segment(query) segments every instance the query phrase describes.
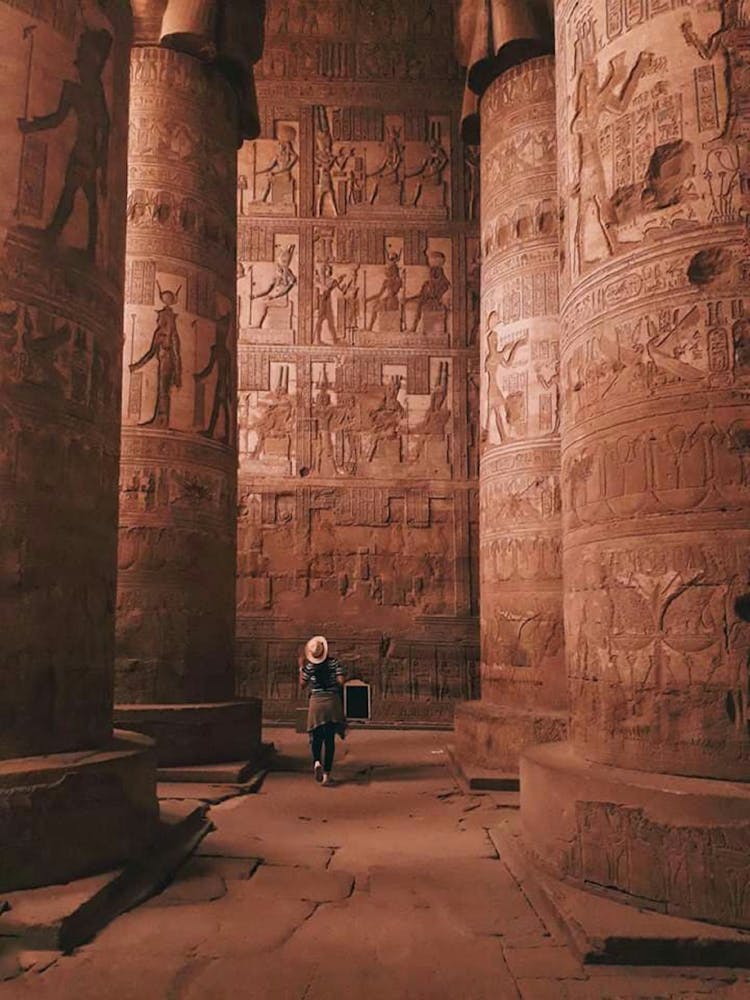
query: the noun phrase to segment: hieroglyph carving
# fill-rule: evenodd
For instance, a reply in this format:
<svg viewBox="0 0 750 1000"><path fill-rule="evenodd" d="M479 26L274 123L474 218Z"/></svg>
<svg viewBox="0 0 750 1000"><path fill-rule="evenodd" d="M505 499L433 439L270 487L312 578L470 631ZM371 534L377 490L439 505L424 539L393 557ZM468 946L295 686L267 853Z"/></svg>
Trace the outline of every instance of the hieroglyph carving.
<svg viewBox="0 0 750 1000"><path fill-rule="evenodd" d="M747 24L741 5L729 2L693 9L651 6L644 20L623 19L621 4L559 5L561 186L570 196L574 214L564 222L568 261L562 310L563 504L565 535L567 657L573 702L573 736L588 756L617 765L709 777L748 778L750 737L740 692L747 685L747 628L733 613L733 596L746 574L748 509L747 328L747 267L739 166L746 142Z"/></svg>

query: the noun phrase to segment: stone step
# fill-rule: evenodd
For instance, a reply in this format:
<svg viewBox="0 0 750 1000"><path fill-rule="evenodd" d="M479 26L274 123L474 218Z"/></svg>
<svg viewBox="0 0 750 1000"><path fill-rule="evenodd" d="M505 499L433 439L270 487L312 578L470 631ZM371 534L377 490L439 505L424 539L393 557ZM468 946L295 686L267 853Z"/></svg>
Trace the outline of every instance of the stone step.
<svg viewBox="0 0 750 1000"><path fill-rule="evenodd" d="M162 807L158 834L147 850L118 870L64 884L6 893L3 899L9 906L0 917L0 937L15 939L21 948L28 950L69 952L90 940L103 928L122 913L133 908L162 889L213 828L205 806L185 808L172 802Z"/></svg>

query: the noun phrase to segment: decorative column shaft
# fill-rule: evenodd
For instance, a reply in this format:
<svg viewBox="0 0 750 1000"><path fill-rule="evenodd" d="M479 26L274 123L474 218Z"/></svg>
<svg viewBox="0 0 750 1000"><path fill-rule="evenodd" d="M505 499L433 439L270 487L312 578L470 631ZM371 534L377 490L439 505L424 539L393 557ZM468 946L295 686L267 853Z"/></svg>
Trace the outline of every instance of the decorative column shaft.
<svg viewBox="0 0 750 1000"><path fill-rule="evenodd" d="M566 731L566 689L563 650L559 465L559 426L558 255L554 59L544 55L506 71L492 82L481 98L482 336L481 431L483 446L480 466L481 702L461 706L456 712L456 746L462 760L505 772L517 772L519 751L530 744L563 739Z"/></svg>
<svg viewBox="0 0 750 1000"><path fill-rule="evenodd" d="M117 648L117 701L149 703L218 701L234 695L233 665L236 480L235 388L236 383L235 270L236 101L224 77L189 54L152 46L137 46L132 53L123 412Z"/></svg>
<svg viewBox="0 0 750 1000"><path fill-rule="evenodd" d="M216 3L153 2L136 4L136 46L132 52L125 324L116 683L117 718L157 739L160 764L246 759L260 741L258 700L235 701L234 645L235 617L237 444L236 431L236 154L249 116L237 66L230 71L218 32L222 23Z"/></svg>
<svg viewBox="0 0 750 1000"><path fill-rule="evenodd" d="M571 695L572 746L532 757L524 774L524 821L539 852L570 876L611 885L637 899L662 900L671 911L750 927L750 897L730 891L728 879L746 879L750 840L750 788L750 756L748 626L734 614L735 599L748 587L750 388L748 294L750 271L743 218L750 122L746 69L750 32L738 3L726 2L689 14L658 7L646 18L630 20L624 4L597 2L586 16L565 0L557 8L560 189L566 212L562 315L564 550L566 646ZM577 803L552 834L542 828L552 783ZM684 878L669 868L675 848L685 861ZM744 875L731 873L741 855ZM585 772L585 792L574 784Z"/></svg>
<svg viewBox="0 0 750 1000"><path fill-rule="evenodd" d="M105 2L46 5L0 2L0 63L3 67L3 154L0 160L0 572L0 843L0 889L59 881L118 861L152 833L156 806L152 757L142 739L112 739L112 698L120 387L119 361L124 253L128 67L131 22L128 4Z"/></svg>

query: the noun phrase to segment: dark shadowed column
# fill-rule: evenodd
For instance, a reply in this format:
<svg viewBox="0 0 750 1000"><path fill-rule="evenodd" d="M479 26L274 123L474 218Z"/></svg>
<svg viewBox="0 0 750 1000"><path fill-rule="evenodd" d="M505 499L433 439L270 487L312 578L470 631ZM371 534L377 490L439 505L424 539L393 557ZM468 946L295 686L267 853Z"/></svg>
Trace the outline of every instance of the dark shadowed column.
<svg viewBox="0 0 750 1000"><path fill-rule="evenodd" d="M750 744L748 625L736 614L737 600L748 588L750 320L748 316L749 264L743 214L747 212L749 112L747 78L748 28L740 4L729 0L693 13L652 6L650 16L630 21L622 5L596 2L588 14L566 0L557 5L557 60L561 199L566 211L561 318L563 512L566 646L571 702L571 743L531 751L522 762L522 820L531 847L553 871L582 884L606 886L623 898L683 915L750 928L750 864Z"/></svg>
<svg viewBox="0 0 750 1000"><path fill-rule="evenodd" d="M260 703L255 699L235 700L234 645L236 549L236 158L239 142L255 134L250 44L244 66L230 48L242 41L237 33L228 45L226 20L232 4L222 13L214 3L136 3L136 44L132 54L124 362L116 680L117 718L156 738L161 764L248 759L260 742Z"/></svg>
<svg viewBox="0 0 750 1000"><path fill-rule="evenodd" d="M131 26L129 5L107 0L101 3L24 4L0 2L0 62L3 68L2 154L0 162L0 548L0 890L60 881L116 864L153 835L156 815L153 750L143 737L111 733L120 391L120 325L124 255L128 66Z"/></svg>

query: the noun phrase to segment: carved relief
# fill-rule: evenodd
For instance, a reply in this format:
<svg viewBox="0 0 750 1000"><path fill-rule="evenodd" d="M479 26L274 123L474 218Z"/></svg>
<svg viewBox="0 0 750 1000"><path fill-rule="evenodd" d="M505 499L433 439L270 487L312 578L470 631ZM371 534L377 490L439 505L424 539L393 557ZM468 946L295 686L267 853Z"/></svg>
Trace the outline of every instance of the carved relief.
<svg viewBox="0 0 750 1000"><path fill-rule="evenodd" d="M233 696L233 588L236 452L235 211L237 104L229 83L215 70L178 51L144 46L134 48L131 63L131 137L129 171L121 487L116 698L125 702L222 700Z"/></svg>
<svg viewBox="0 0 750 1000"><path fill-rule="evenodd" d="M350 672L372 681L379 716L448 718L455 698L476 687L476 555L476 508L470 510L469 487L475 479L479 440L471 421L478 405L466 372L477 369L479 306L479 250L475 226L455 216L463 205L464 151L456 138L460 96L452 63L449 3L377 6L352 0L303 4L268 3L266 52L258 77L262 137L241 149L238 252L240 511L238 590L239 642L244 690L261 693L287 713L298 696L293 666L301 633L328 621L342 659L351 657ZM292 159L293 202L277 203L275 179L267 196L266 186Z"/></svg>
<svg viewBox="0 0 750 1000"><path fill-rule="evenodd" d="M3 648L0 671L6 693L0 713L0 758L46 754L103 746L112 732L109 698L115 580L113 507L117 490L118 417L124 232L126 109L115 97L126 88L130 19L128 9L113 3L90 4L62 0L58 4L0 3L0 58L7 111L0 179L0 471L4 487L0 534L5 579ZM69 551L77 552L73 572Z"/></svg>
<svg viewBox="0 0 750 1000"><path fill-rule="evenodd" d="M566 224L569 287L562 306L563 505L570 590L565 601L574 738L587 756L623 767L735 779L747 778L750 740L735 693L746 682L747 637L732 611L732 595L746 574L748 484L744 349L747 306L741 202L740 140L744 137L742 66L747 41L738 4L728 3L693 11L653 9L647 22L613 18L620 5L596 5L574 13L562 4L558 29L568 56L560 81L561 182L573 196L574 212Z"/></svg>
<svg viewBox="0 0 750 1000"><path fill-rule="evenodd" d="M480 103L482 142L482 217L483 249L481 303L475 318L482 359L480 378L480 435L483 450L480 465L480 615L483 701L503 705L512 725L513 712L562 710L566 704L563 650L559 465L560 383L557 282L557 215L553 59L534 59L501 75L489 86ZM471 717L459 717L458 727L472 726ZM509 731L508 740L518 739L519 732ZM561 738L559 725L553 738Z"/></svg>

